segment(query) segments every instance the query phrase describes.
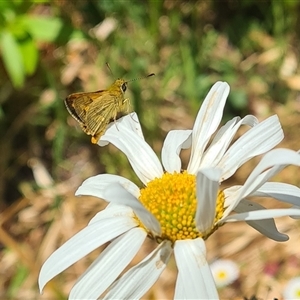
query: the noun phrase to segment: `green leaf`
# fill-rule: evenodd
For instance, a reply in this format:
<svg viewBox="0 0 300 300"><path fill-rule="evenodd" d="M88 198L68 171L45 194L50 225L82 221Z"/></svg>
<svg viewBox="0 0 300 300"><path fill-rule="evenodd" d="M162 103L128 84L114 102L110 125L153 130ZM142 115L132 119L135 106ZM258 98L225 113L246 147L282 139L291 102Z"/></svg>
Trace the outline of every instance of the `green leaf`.
<svg viewBox="0 0 300 300"><path fill-rule="evenodd" d="M4 119L5 114L2 106L0 106L0 120Z"/></svg>
<svg viewBox="0 0 300 300"><path fill-rule="evenodd" d="M230 96L230 102L235 109L239 109L239 110L243 109L247 107L248 100L245 91L241 90L236 90L232 92Z"/></svg>
<svg viewBox="0 0 300 300"><path fill-rule="evenodd" d="M24 69L21 52L18 43L10 32L6 31L3 31L0 37L0 44L2 55L3 61L7 72L12 82L15 87L22 87L24 82L25 76Z"/></svg>
<svg viewBox="0 0 300 300"><path fill-rule="evenodd" d="M7 297L10 299L15 299L17 296L19 290L22 285L28 276L28 270L26 267L19 265L21 266L16 266L16 271L14 275L11 279L10 282L10 284L7 289Z"/></svg>
<svg viewBox="0 0 300 300"><path fill-rule="evenodd" d="M62 21L58 18L54 18L47 17L49 18L34 16L29 16L31 15L27 16L24 16L23 20L22 21L23 24L34 39L41 41L47 42L51 42L55 41L57 37L58 37L63 26L63 25Z"/></svg>
<svg viewBox="0 0 300 300"><path fill-rule="evenodd" d="M19 44L21 52L23 59L23 63L25 70L26 74L31 75L35 72L37 66L39 55L38 49L37 48L33 40L29 38L26 39Z"/></svg>

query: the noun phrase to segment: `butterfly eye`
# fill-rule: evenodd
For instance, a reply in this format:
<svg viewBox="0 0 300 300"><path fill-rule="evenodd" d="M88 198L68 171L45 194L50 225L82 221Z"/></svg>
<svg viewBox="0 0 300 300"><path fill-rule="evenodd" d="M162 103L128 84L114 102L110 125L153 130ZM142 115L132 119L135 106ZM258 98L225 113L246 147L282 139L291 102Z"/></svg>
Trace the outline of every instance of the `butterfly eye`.
<svg viewBox="0 0 300 300"><path fill-rule="evenodd" d="M122 91L125 92L127 88L127 84L125 83L123 83L121 87Z"/></svg>

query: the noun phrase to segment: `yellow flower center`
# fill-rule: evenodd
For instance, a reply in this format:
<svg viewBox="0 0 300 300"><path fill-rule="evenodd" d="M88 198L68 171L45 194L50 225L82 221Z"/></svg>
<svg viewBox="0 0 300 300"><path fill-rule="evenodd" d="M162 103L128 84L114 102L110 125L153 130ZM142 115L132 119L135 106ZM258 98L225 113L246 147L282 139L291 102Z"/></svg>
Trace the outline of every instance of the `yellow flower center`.
<svg viewBox="0 0 300 300"><path fill-rule="evenodd" d="M217 274L217 278L221 280L223 280L227 278L228 277L226 272L224 271L219 271Z"/></svg>
<svg viewBox="0 0 300 300"><path fill-rule="evenodd" d="M160 178L156 178L150 182L148 184L145 188L141 189L139 200L157 219L161 226L162 234L159 240L167 239L173 242L177 240L192 239L200 237L206 240L218 227L218 225L214 225L204 233L202 233L196 228L195 219L197 205L196 190L196 175L189 174L185 171L182 173L166 173ZM218 194L214 224L222 217L224 210L224 192L220 190Z"/></svg>

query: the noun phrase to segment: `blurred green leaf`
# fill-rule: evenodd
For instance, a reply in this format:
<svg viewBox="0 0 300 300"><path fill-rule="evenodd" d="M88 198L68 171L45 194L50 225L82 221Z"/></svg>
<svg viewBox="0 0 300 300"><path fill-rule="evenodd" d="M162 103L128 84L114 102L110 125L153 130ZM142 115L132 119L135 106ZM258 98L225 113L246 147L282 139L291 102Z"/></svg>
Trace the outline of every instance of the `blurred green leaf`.
<svg viewBox="0 0 300 300"><path fill-rule="evenodd" d="M63 25L62 21L58 18L52 17L53 18L48 17L48 18L36 16L25 16L22 21L22 24L27 28L28 32L32 35L33 39L35 39L40 41L51 42L55 41L57 37L58 37L63 26Z"/></svg>
<svg viewBox="0 0 300 300"><path fill-rule="evenodd" d="M246 93L242 90L237 90L232 91L230 97L230 102L234 108L240 110L244 109L247 105L248 101Z"/></svg>
<svg viewBox="0 0 300 300"><path fill-rule="evenodd" d="M8 1L0 1L0 4L1 14L3 14L3 10L8 8L11 7L11 3Z"/></svg>
<svg viewBox="0 0 300 300"><path fill-rule="evenodd" d="M19 265L21 266L18 266L14 277L12 279L7 291L7 295L9 298L10 299L14 299L19 290L19 288L26 279L28 275L28 270L26 267Z"/></svg>
<svg viewBox="0 0 300 300"><path fill-rule="evenodd" d="M22 53L24 67L26 74L31 75L35 72L37 65L39 57L39 53L37 48L33 40L31 39L25 39L27 40L21 42L20 45L21 55Z"/></svg>
<svg viewBox="0 0 300 300"><path fill-rule="evenodd" d="M182 63L183 67L183 72L185 79L185 83L184 88L185 96L192 102L196 101L197 95L195 87L195 81L196 75L194 59L191 52L191 49L188 43L181 43L180 46Z"/></svg>
<svg viewBox="0 0 300 300"><path fill-rule="evenodd" d="M4 118L5 114L4 113L2 106L0 106L0 120Z"/></svg>
<svg viewBox="0 0 300 300"><path fill-rule="evenodd" d="M3 61L6 69L12 82L15 87L22 87L24 82L25 77L24 68L23 64L21 51L17 42L14 37L11 33L7 31L3 31L0 37L0 43Z"/></svg>

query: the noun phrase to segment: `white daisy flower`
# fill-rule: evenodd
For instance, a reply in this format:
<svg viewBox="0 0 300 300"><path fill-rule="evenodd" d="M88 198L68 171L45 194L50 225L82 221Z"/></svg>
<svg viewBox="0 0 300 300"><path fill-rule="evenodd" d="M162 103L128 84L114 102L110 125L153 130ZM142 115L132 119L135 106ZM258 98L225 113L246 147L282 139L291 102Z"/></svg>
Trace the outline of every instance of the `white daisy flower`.
<svg viewBox="0 0 300 300"><path fill-rule="evenodd" d="M119 119L117 126L112 125L100 140L98 145L103 146L111 143L125 153L132 167L144 186L140 188L127 179L116 175L103 174L87 179L77 191L75 195L91 195L104 199L110 203L107 208L96 215L87 226L52 254L43 265L39 277L39 284L41 291L49 280L98 247L110 241L109 245L78 280L70 293L70 299L96 299L105 292L104 299L137 299L143 296L158 278L168 263L170 255L174 253L178 271L175 293L175 299L218 299L217 290L206 257L205 240L216 230L227 222L246 221L256 229L274 240L286 240L287 236L278 232L272 218L289 215L300 216L300 209L267 209L247 199L251 196L271 197L296 205L300 204L300 190L294 186L281 183L267 183L268 179L289 164L300 166L300 154L290 150L274 150L266 155L252 172L243 186L235 186L222 190L220 183L234 174L239 167L254 156L267 152L282 140L283 133L277 116L273 116L260 123L254 116L249 115L242 119L236 117L225 124L215 135L208 146L210 140L220 123L229 89L228 83L218 82L211 89L201 107L192 130L175 130L168 133L162 149L162 165L152 149L144 140L140 125L135 114ZM154 238L160 245L141 262L120 276L140 248L146 237ZM191 147L191 155L187 170L181 170L180 150ZM251 128L230 146L235 134L241 125L249 125Z"/></svg>
<svg viewBox="0 0 300 300"><path fill-rule="evenodd" d="M232 283L239 278L239 269L237 265L234 261L226 259L219 259L210 264L210 268L217 287L224 287Z"/></svg>
<svg viewBox="0 0 300 300"><path fill-rule="evenodd" d="M300 299L300 277L296 277L296 278L291 279L286 285L283 292L283 296L285 300L293 300Z"/></svg>

